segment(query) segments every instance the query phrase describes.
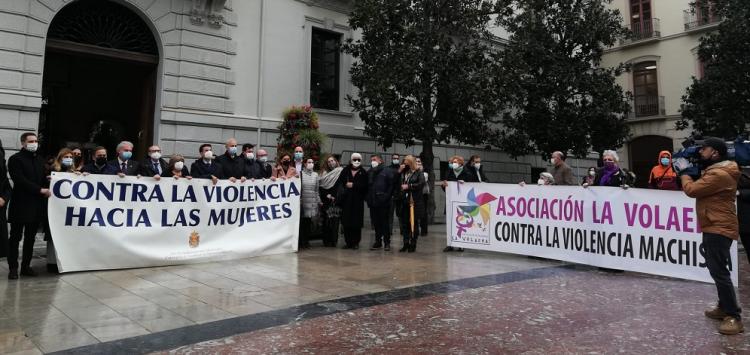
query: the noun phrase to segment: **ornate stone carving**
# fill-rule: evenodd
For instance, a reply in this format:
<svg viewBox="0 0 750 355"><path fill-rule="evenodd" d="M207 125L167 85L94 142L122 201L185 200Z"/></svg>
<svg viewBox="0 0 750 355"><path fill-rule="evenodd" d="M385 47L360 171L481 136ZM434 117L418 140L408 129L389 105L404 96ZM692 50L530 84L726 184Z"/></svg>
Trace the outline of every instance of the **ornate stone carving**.
<svg viewBox="0 0 750 355"><path fill-rule="evenodd" d="M207 22L210 26L218 28L222 26L224 18L222 14L226 0L192 0L192 7L190 13L190 20L193 25L200 26Z"/></svg>

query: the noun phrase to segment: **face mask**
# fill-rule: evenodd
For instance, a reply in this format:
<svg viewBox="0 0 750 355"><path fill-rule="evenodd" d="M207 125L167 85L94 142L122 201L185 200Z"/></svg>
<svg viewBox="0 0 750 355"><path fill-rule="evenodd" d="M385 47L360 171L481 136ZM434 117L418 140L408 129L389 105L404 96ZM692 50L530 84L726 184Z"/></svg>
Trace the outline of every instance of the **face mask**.
<svg viewBox="0 0 750 355"><path fill-rule="evenodd" d="M609 167L610 168L615 166L615 162L611 161L605 161L604 164L605 167Z"/></svg>
<svg viewBox="0 0 750 355"><path fill-rule="evenodd" d="M375 161L372 161L371 164L372 168L377 168L379 166L379 162Z"/></svg>
<svg viewBox="0 0 750 355"><path fill-rule="evenodd" d="M392 162L393 165L399 165L400 162L399 159L393 159Z"/></svg>
<svg viewBox="0 0 750 355"><path fill-rule="evenodd" d="M82 158L79 156L74 156L73 158L76 165L79 164Z"/></svg>
<svg viewBox="0 0 750 355"><path fill-rule="evenodd" d="M475 169L479 170L481 167L481 163L475 163L474 165Z"/></svg>
<svg viewBox="0 0 750 355"><path fill-rule="evenodd" d="M107 160L107 158L105 157L97 157L95 161L96 164L101 166L102 165L106 164Z"/></svg>
<svg viewBox="0 0 750 355"><path fill-rule="evenodd" d="M268 158L265 156L261 157L259 159L260 162L265 163L267 162Z"/></svg>
<svg viewBox="0 0 750 355"><path fill-rule="evenodd" d="M594 171L590 171L589 174L590 176L594 177L596 174L596 172Z"/></svg>
<svg viewBox="0 0 750 355"><path fill-rule="evenodd" d="M306 165L306 169L309 170L313 170L314 166L314 164L312 163L307 163Z"/></svg>
<svg viewBox="0 0 750 355"><path fill-rule="evenodd" d="M546 181L545 180L540 178L537 182L538 185L545 185L546 183Z"/></svg>
<svg viewBox="0 0 750 355"><path fill-rule="evenodd" d="M669 164L670 159L668 158L661 158L661 164L664 166L670 165Z"/></svg>
<svg viewBox="0 0 750 355"><path fill-rule="evenodd" d="M291 163L290 162L289 160L284 160L283 162L282 160L282 165L287 166Z"/></svg>
<svg viewBox="0 0 750 355"><path fill-rule="evenodd" d="M72 166L73 164L73 158L63 158L62 161L61 160L63 166L68 167Z"/></svg>
<svg viewBox="0 0 750 355"><path fill-rule="evenodd" d="M358 168L361 164L361 162L359 161L354 161L353 160L352 165L354 168Z"/></svg>
<svg viewBox="0 0 750 355"><path fill-rule="evenodd" d="M209 160L213 159L214 156L212 151L210 150L206 151L205 150L203 157L205 160Z"/></svg>
<svg viewBox="0 0 750 355"><path fill-rule="evenodd" d="M181 162L176 162L174 166L175 170L182 170L184 167L184 162L183 162L179 161Z"/></svg>
<svg viewBox="0 0 750 355"><path fill-rule="evenodd" d="M248 153L247 152L246 157L248 160L253 160L255 158L254 153L250 152L252 153Z"/></svg>
<svg viewBox="0 0 750 355"><path fill-rule="evenodd" d="M462 170L463 166L457 163L453 163L453 170L459 171Z"/></svg>
<svg viewBox="0 0 750 355"><path fill-rule="evenodd" d="M37 151L39 146L38 143L28 143L25 149L30 152L32 152L32 153Z"/></svg>
<svg viewBox="0 0 750 355"><path fill-rule="evenodd" d="M550 158L550 163L554 165L555 164L555 160L553 157L551 160Z"/></svg>
<svg viewBox="0 0 750 355"><path fill-rule="evenodd" d="M120 155L123 161L124 160L129 160L132 156L132 152L128 151L123 151Z"/></svg>
<svg viewBox="0 0 750 355"><path fill-rule="evenodd" d="M154 152L150 154L150 157L154 160L159 160L162 156L160 152Z"/></svg>
<svg viewBox="0 0 750 355"><path fill-rule="evenodd" d="M235 156L237 153L237 147L235 146L231 147L230 147L228 151L231 156Z"/></svg>
<svg viewBox="0 0 750 355"><path fill-rule="evenodd" d="M303 157L303 153L301 152L295 152L294 155L295 160L301 160Z"/></svg>

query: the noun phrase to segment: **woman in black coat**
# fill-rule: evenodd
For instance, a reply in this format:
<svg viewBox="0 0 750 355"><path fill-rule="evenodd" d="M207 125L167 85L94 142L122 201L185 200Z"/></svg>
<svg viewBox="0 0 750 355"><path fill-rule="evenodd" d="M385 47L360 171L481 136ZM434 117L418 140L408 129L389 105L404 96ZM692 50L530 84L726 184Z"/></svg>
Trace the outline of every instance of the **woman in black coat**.
<svg viewBox="0 0 750 355"><path fill-rule="evenodd" d="M479 176L472 174L464 164L464 159L460 156L452 156L449 161L449 168L446 179L443 183L442 187L444 191L448 185L448 181L455 181L460 183L467 182L479 182ZM448 252L454 251L464 252L463 248L458 247L454 249L452 246L446 246L443 250L443 252Z"/></svg>
<svg viewBox="0 0 750 355"><path fill-rule="evenodd" d="M400 219L404 242L402 247L398 252L415 252L418 238L417 227L411 225L412 218L411 213L411 204L414 203L414 215L413 220L415 224L419 222L419 216L423 216L425 209L423 194L423 189L425 185L425 180L424 175L417 165L415 157L411 155L407 155L404 159L404 163L405 167L400 176L401 205L401 214Z"/></svg>
<svg viewBox="0 0 750 355"><path fill-rule="evenodd" d="M335 156L329 155L326 159L326 164L319 174L319 180L320 198L323 204L322 208L323 224L323 243L325 247L336 247L338 239L341 213L341 208L336 204L337 194L341 187L340 182L340 177L343 170Z"/></svg>
<svg viewBox="0 0 750 355"><path fill-rule="evenodd" d="M361 230L363 226L364 216L364 202L367 194L368 186L368 177L366 172L361 166L362 159L361 155L353 152L350 164L342 169L339 179L337 183L340 187L336 199L338 206L342 208L341 215L341 220L344 230L345 239L346 245L342 248L347 249L358 249L361 238Z"/></svg>

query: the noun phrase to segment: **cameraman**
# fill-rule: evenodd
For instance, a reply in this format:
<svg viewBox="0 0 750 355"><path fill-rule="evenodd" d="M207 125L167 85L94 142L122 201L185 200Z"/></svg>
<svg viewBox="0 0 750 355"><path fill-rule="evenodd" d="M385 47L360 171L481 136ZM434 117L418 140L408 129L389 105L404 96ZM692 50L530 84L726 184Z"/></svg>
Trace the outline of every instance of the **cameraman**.
<svg viewBox="0 0 750 355"><path fill-rule="evenodd" d="M705 251L705 261L711 276L715 282L719 298L718 306L704 313L709 318L722 320L718 330L720 334L733 335L744 331L736 296L730 276L729 266L731 262L730 247L739 236L738 223L735 206L737 184L740 173L737 163L727 160L727 144L719 138L710 137L696 143L700 148L700 163L705 169L695 181L690 175L698 175L699 169L694 167L680 171L682 186L687 196L695 198L698 220L703 233L702 245Z"/></svg>

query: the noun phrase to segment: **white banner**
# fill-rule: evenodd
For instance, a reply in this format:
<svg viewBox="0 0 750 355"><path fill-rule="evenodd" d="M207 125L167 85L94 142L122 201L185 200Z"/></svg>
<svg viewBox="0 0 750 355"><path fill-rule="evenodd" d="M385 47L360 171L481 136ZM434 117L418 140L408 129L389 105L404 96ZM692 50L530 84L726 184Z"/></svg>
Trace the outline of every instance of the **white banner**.
<svg viewBox="0 0 750 355"><path fill-rule="evenodd" d="M695 208L695 200L678 191L666 191L601 187L549 186L472 183L459 184L451 182L446 193L446 203L448 244L452 246L534 256L590 265L714 283L705 265L702 248L702 238ZM731 249L732 261L731 266L733 283L737 286L737 243L733 243Z"/></svg>
<svg viewBox="0 0 750 355"><path fill-rule="evenodd" d="M300 207L300 184L298 179L272 181L238 182L220 181L214 186L210 180L162 178L159 182L152 178L123 177L102 175L79 176L65 173L55 173L52 177L48 212L51 231L61 272L158 266L236 259L260 255L294 252L297 248Z"/></svg>

